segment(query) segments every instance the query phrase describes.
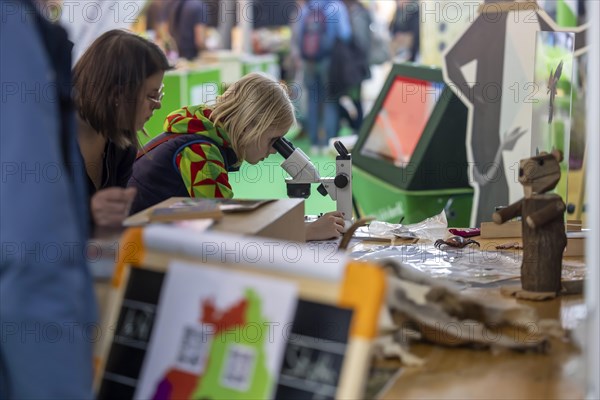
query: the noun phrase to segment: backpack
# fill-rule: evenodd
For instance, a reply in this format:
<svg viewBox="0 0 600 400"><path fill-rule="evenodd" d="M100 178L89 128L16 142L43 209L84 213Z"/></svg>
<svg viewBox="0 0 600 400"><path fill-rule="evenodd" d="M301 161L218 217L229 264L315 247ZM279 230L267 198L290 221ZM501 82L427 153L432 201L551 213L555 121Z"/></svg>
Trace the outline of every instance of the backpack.
<svg viewBox="0 0 600 400"><path fill-rule="evenodd" d="M368 9L364 7L361 3L355 3L352 7L348 9L352 31L352 40L354 44L361 52L366 59L369 59L370 49L372 41L372 33L371 26L373 22L372 19L371 14Z"/></svg>
<svg viewBox="0 0 600 400"><path fill-rule="evenodd" d="M332 51L330 68L329 73L329 84L327 85L328 95L331 98L338 98L348 93L350 89L358 85L369 76L369 68L368 61L364 52L354 41L344 42L337 39Z"/></svg>
<svg viewBox="0 0 600 400"><path fill-rule="evenodd" d="M302 58L309 61L318 61L324 58L327 54L327 49L325 49L325 39L327 30L326 17L321 6L317 4L313 6L309 5L307 9L308 13L304 20L302 28L300 49Z"/></svg>
<svg viewBox="0 0 600 400"><path fill-rule="evenodd" d="M369 65L378 65L391 60L390 44L391 40L388 30L380 23L373 21L371 25L371 42L369 54Z"/></svg>

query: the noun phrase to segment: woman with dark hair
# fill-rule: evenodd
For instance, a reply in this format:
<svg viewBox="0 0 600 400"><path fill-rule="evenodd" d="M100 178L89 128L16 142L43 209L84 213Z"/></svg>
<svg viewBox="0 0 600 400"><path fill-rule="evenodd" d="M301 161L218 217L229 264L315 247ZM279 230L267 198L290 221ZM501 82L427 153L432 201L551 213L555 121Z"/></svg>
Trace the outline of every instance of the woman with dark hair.
<svg viewBox="0 0 600 400"><path fill-rule="evenodd" d="M100 227L119 226L127 216L136 192L133 188L126 189L138 147L137 135L156 109L160 109L163 92L163 75L170 67L164 54L155 44L127 31L111 30L100 36L86 51L74 67L74 99L78 112L78 141L87 172L93 222Z"/></svg>

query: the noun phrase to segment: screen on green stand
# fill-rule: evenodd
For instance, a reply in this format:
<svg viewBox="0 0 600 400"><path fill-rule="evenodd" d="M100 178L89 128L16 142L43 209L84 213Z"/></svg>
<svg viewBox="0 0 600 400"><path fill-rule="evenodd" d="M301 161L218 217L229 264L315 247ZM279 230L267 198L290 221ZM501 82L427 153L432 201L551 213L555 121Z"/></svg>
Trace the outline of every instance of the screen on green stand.
<svg viewBox="0 0 600 400"><path fill-rule="evenodd" d="M388 161L399 167L405 166L410 160L444 88L443 83L398 76L394 80L376 117L370 133L360 153L367 157Z"/></svg>

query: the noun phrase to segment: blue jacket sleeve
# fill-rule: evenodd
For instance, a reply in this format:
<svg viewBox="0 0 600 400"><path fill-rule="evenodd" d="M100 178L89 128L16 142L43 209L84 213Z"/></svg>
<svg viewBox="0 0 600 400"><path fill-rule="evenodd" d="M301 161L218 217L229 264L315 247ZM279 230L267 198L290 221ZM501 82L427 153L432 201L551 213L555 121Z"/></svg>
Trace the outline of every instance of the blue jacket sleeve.
<svg viewBox="0 0 600 400"><path fill-rule="evenodd" d="M344 3L341 1L336 1L337 8L339 9L339 17L337 27L337 37L344 41L350 41L352 34L351 24L349 15L348 10Z"/></svg>
<svg viewBox="0 0 600 400"><path fill-rule="evenodd" d="M24 9L25 2L2 1L2 18L0 28L0 49L2 93L0 158L2 168L0 198L0 237L2 249L0 259L0 325L2 336L0 351L0 398L73 399L92 398L92 345L98 332L94 328L96 310L92 282L85 259L87 221L83 220L87 204L79 155L73 131L68 137L68 146L62 146L55 76L30 8ZM64 149L72 153L70 159L75 165L65 166Z"/></svg>

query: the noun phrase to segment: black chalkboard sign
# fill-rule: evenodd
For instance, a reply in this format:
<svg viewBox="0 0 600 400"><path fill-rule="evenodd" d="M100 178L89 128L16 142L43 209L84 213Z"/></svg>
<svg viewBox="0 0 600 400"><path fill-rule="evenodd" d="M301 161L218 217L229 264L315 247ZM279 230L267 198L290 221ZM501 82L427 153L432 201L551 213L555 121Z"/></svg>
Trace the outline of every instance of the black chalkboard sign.
<svg viewBox="0 0 600 400"><path fill-rule="evenodd" d="M287 343L275 399L334 399L338 384L348 341L352 310L340 308L329 305L300 300L298 304L290 336Z"/></svg>
<svg viewBox="0 0 600 400"><path fill-rule="evenodd" d="M276 393L277 399L334 399L346 350L352 315L352 310L303 300L299 300L287 343ZM117 320L116 327L98 394L98 399L132 399L134 395L151 335L165 273L143 268L131 268Z"/></svg>
<svg viewBox="0 0 600 400"><path fill-rule="evenodd" d="M165 273L142 268L131 268L121 307L98 395L98 399L129 399L133 398L152 330L156 310Z"/></svg>

